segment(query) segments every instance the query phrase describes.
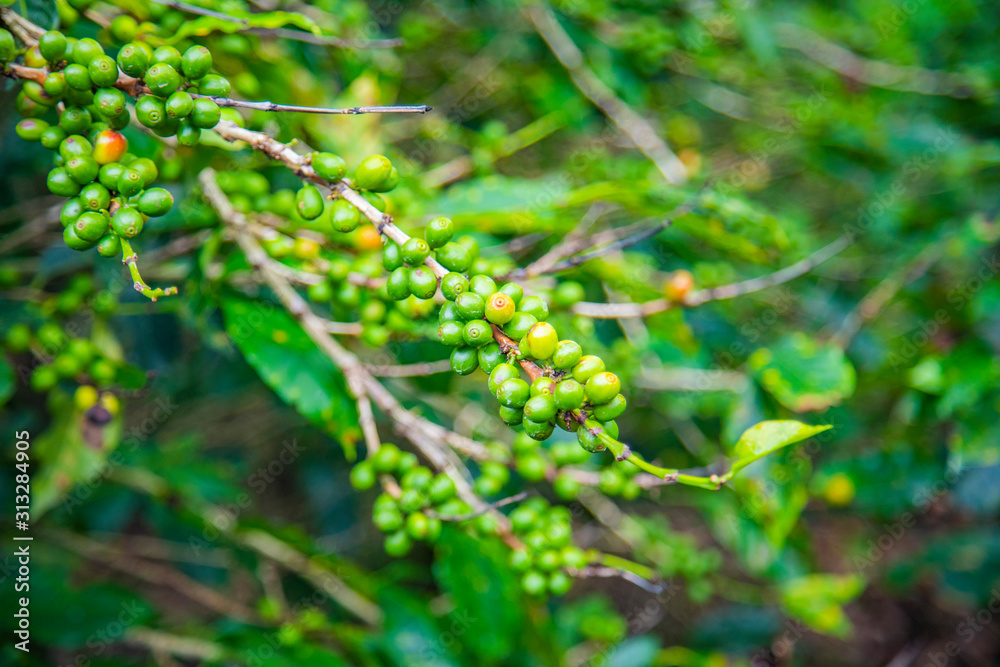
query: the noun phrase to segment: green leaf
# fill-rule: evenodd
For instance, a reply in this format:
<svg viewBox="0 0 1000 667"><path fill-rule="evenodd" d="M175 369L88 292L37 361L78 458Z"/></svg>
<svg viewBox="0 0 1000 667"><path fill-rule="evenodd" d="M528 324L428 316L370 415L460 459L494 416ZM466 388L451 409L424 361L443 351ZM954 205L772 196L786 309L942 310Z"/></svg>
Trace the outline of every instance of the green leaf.
<svg viewBox="0 0 1000 667"><path fill-rule="evenodd" d="M360 434L355 402L349 393L342 372L313 342L290 315L270 302L250 300L231 294L223 298L221 305L227 331L246 359L266 384L307 419L338 438L348 458L352 460L356 454L355 446Z"/></svg>
<svg viewBox="0 0 1000 667"><path fill-rule="evenodd" d="M12 368L6 360L0 358L0 405L4 405L13 393L16 387L16 381L14 372Z"/></svg>
<svg viewBox="0 0 1000 667"><path fill-rule="evenodd" d="M845 639L851 634L852 627L842 607L862 593L865 587L865 579L859 575L814 574L797 578L782 584L780 591L782 608L790 615L800 620L815 631Z"/></svg>
<svg viewBox="0 0 1000 667"><path fill-rule="evenodd" d="M802 333L797 333L782 339L772 347L759 349L749 358L749 364L763 387L788 409L796 412L821 411L839 403L853 394L856 382L856 371L841 348L833 344L819 342Z"/></svg>
<svg viewBox="0 0 1000 667"><path fill-rule="evenodd" d="M449 593L455 603L454 624L463 625L470 638L466 645L475 648L479 658L476 664L500 662L504 656L510 655L523 631L524 619L521 612L522 606L516 602L520 586L507 564L506 550L496 541L477 539L455 530L446 530L437 548L434 571L435 577L442 589Z"/></svg>
<svg viewBox="0 0 1000 667"><path fill-rule="evenodd" d="M732 466L731 475L735 473L770 453L782 448L806 439L831 428L829 425L812 426L793 420L771 420L759 423L744 432L734 448L734 453L738 457Z"/></svg>
<svg viewBox="0 0 1000 667"><path fill-rule="evenodd" d="M227 13L239 21L233 21L210 16L203 16L184 22L171 38L164 42L168 44L176 44L191 36L206 36L216 32L227 33L237 33L251 28L272 29L294 26L318 36L325 34L316 23L302 14L280 11L255 13L241 12L230 9Z"/></svg>

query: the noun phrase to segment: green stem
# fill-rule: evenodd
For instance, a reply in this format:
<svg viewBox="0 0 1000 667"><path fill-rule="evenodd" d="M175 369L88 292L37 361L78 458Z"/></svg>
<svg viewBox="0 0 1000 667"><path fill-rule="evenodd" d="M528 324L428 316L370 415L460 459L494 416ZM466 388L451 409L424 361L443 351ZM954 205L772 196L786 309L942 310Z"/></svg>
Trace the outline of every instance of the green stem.
<svg viewBox="0 0 1000 667"><path fill-rule="evenodd" d="M154 302L160 297L178 294L178 288L174 286L154 289L149 286L142 278L137 265L137 255L133 250L127 238L120 237L123 254L123 262L129 269L133 282L134 289Z"/></svg>
<svg viewBox="0 0 1000 667"><path fill-rule="evenodd" d="M612 568L629 572L649 581L655 581L660 579L660 575L652 568L618 556L601 552L594 550L590 550L587 554L589 560L594 563L598 563Z"/></svg>

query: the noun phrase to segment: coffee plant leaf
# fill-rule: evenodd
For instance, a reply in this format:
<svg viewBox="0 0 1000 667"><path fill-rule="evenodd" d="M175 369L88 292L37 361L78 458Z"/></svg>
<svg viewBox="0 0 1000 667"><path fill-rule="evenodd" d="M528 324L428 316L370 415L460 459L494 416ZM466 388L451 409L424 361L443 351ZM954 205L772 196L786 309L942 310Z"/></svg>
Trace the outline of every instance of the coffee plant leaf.
<svg viewBox="0 0 1000 667"><path fill-rule="evenodd" d="M840 347L833 344L820 342L804 334L798 333L785 337L771 347L758 349L750 357L749 364L760 384L784 406L795 412L822 411L853 395L856 384L856 371Z"/></svg>
<svg viewBox="0 0 1000 667"><path fill-rule="evenodd" d="M291 316L270 302L254 301L230 295L222 298L221 305L227 332L251 366L268 386L304 417L337 438L348 457L353 459L360 432L355 404L348 392L343 374L315 345Z"/></svg>

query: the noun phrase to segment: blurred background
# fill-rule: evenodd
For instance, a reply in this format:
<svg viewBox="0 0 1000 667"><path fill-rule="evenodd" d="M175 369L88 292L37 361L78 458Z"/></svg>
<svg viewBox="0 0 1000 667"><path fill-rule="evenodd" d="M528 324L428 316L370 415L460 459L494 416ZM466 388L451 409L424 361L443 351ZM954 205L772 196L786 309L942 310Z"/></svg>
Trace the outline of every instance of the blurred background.
<svg viewBox="0 0 1000 667"><path fill-rule="evenodd" d="M359 44L319 44L147 3L97 2L92 13L154 12L161 26L209 46L238 98L312 105L430 104L429 115L340 117L246 113L248 125L357 162L373 152L390 156L403 177L388 210L408 232L443 214L474 236L495 270L531 264L566 235L657 223L686 201L694 208L640 243L532 283L542 291L571 280L583 286L586 302L648 302L663 297L687 270L699 289L740 283L791 267L793 279L740 296L640 317L596 319L574 312L576 299L553 299L553 322L620 373L630 404L620 435L648 458L686 469L721 462L742 431L762 419L792 418L833 429L759 463L718 492L667 486L627 501L594 491L571 504L576 543L625 554L654 568L669 585L656 594L618 578L579 580L567 596L537 603L523 595L498 541L455 532L399 561L386 556L370 515L375 492L355 493L347 478L360 433L341 384L319 386L305 369L315 362L315 348L235 332L245 312L222 291L202 233L217 223L196 189L201 168L257 171L277 190L297 184L289 170L218 141L187 152L135 132L132 151L154 155L179 207L149 223L141 242L144 276L151 284L179 284L180 294L151 304L133 291L118 262L65 249L57 221L60 201L46 193L47 152L17 139L10 81L0 99L0 328L50 323L95 341L120 372L109 423L91 424L74 403L71 379L43 392L31 387L32 356L5 352L0 368L5 498L13 498L14 430L31 432L33 464L32 654L11 648L12 618L5 613L4 665L677 665L1000 665L1000 404L998 247L1000 17L993 3L871 0L837 3L587 1L555 2L228 2L204 5L237 16L280 9L304 13L331 33ZM407 406L471 438L507 440L482 377L442 374L385 381ZM368 364L446 360L433 320L383 344L348 343ZM48 29L67 16L67 6L33 1L12 6ZM0 567L2 607L15 609L16 561L6 545ZM525 484L515 474L500 497L525 489L552 498L550 486ZM359 49L368 40L397 39L403 45ZM73 34L96 35L98 26L81 19Z"/></svg>

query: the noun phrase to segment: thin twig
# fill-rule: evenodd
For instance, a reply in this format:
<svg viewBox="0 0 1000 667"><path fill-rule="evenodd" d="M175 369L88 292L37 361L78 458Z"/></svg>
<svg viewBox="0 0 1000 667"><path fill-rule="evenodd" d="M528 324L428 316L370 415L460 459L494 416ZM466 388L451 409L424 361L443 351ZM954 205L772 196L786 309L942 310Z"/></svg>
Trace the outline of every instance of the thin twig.
<svg viewBox="0 0 1000 667"><path fill-rule="evenodd" d="M665 311L675 306L692 307L713 301L730 299L784 283L807 273L851 245L852 241L846 237L841 237L801 261L767 275L727 285L695 291L691 293L680 303L667 299L659 299L641 303L619 303L609 304L589 302L578 302L572 308L574 313L598 319L608 319L638 317L645 317Z"/></svg>
<svg viewBox="0 0 1000 667"><path fill-rule="evenodd" d="M436 512L428 512L428 514L445 521L458 522L470 520L474 519L491 510L494 510L520 501L526 499L529 495L527 491L523 491L519 493L500 500L485 506L473 512L461 515L442 515Z"/></svg>
<svg viewBox="0 0 1000 667"><path fill-rule="evenodd" d="M393 377L397 378L406 377L418 377L425 376L447 372L451 370L451 365L450 360L440 360L442 361L416 363L399 365L366 365L366 369L373 377Z"/></svg>
<svg viewBox="0 0 1000 667"><path fill-rule="evenodd" d="M666 589L664 585L652 582L629 571L606 566L588 566L574 570L570 570L571 575L578 578L621 578L653 594L658 595L663 593Z"/></svg>
<svg viewBox="0 0 1000 667"><path fill-rule="evenodd" d="M391 48L405 45L406 41L402 38L392 38L372 40L351 39L324 35L317 35L308 32L283 28L251 28L243 32L262 35L270 35L280 38L318 45L352 49L378 49Z"/></svg>
<svg viewBox="0 0 1000 667"><path fill-rule="evenodd" d="M775 25L778 44L783 47L796 49L814 61L844 76L866 85L905 92L966 98L971 96L973 89L972 82L964 76L944 71L916 67L895 65L861 57L846 49L825 39L814 31L792 24L780 23Z"/></svg>
<svg viewBox="0 0 1000 667"><path fill-rule="evenodd" d="M575 86L621 130L630 137L640 151L650 159L668 182L674 184L683 184L688 178L685 166L646 120L625 103L586 66L582 53L559 23L556 17L548 7L541 5L533 5L524 8L524 12L539 34L568 73Z"/></svg>

